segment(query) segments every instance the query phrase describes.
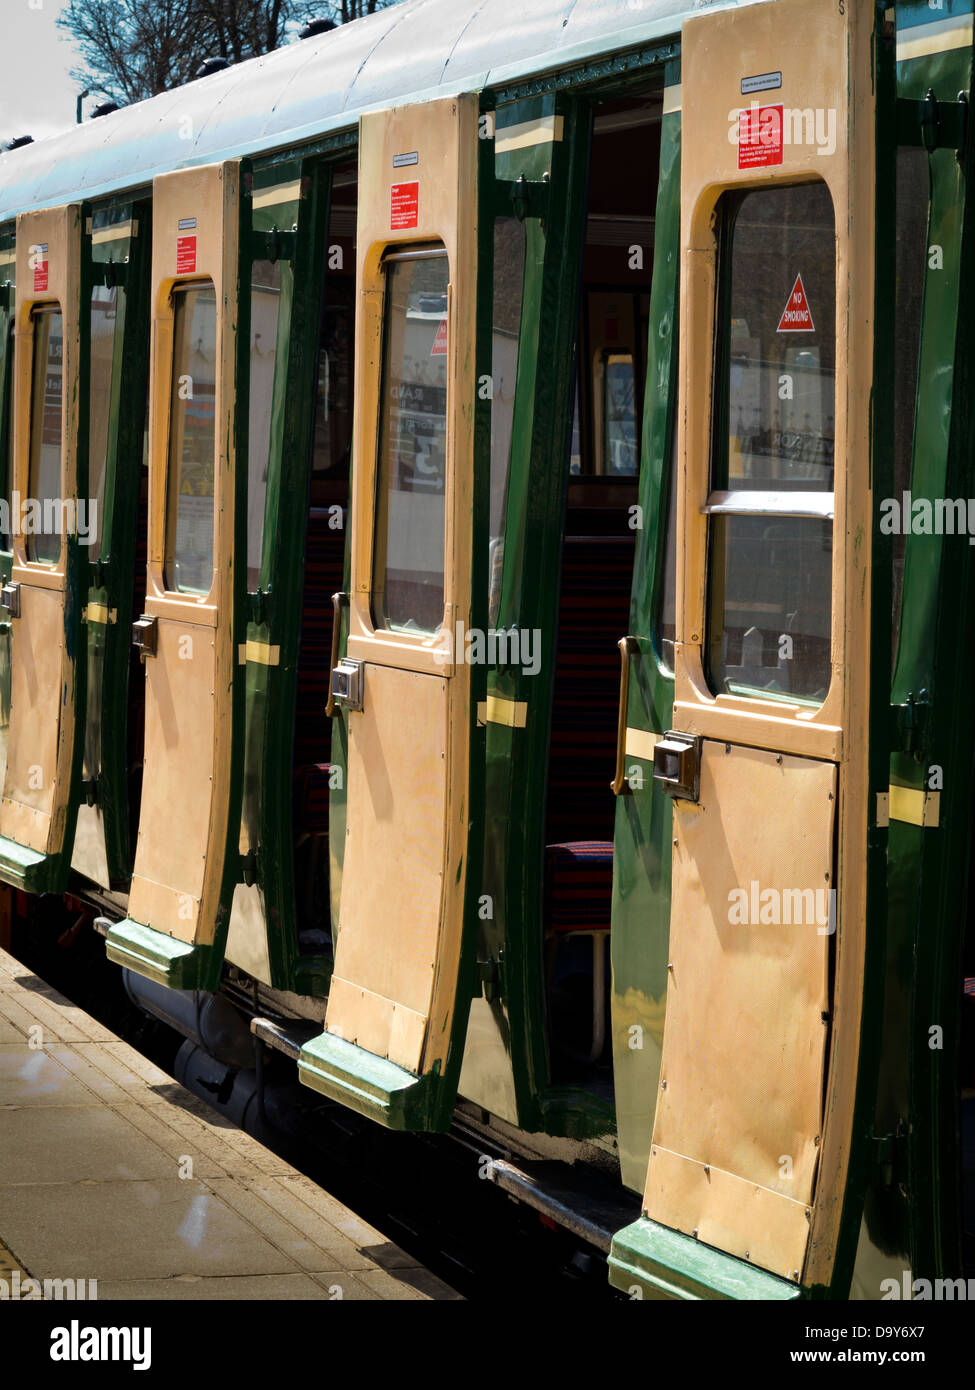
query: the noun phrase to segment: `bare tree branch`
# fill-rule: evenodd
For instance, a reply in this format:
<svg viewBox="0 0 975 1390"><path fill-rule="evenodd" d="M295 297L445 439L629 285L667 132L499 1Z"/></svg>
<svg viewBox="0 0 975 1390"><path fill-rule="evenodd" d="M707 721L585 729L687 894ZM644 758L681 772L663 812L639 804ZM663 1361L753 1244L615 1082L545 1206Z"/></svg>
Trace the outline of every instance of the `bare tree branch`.
<svg viewBox="0 0 975 1390"><path fill-rule="evenodd" d="M398 0L68 0L56 22L74 41L81 54L82 64L70 73L76 83L124 105L135 102L191 81L203 60L219 56L233 63L273 50L295 36L298 27L314 18L327 18L344 23L383 8Z"/></svg>

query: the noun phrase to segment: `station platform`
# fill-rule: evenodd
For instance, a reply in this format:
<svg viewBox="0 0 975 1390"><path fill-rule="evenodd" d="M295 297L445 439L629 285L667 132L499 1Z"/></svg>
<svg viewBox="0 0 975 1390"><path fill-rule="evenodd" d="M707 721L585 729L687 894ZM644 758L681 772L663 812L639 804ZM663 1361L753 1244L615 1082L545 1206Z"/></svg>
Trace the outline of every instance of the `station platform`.
<svg viewBox="0 0 975 1390"><path fill-rule="evenodd" d="M83 1282L87 1298L94 1280L97 1300L456 1300L461 1296L305 1176L223 1118L0 949L0 1276L4 1298L27 1279Z"/></svg>

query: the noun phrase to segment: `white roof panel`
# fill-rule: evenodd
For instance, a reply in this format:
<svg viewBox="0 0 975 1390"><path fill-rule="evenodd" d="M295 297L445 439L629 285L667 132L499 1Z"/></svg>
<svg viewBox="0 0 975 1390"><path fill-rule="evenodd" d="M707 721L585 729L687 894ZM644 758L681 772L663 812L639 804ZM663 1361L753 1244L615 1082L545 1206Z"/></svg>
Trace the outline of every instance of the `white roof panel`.
<svg viewBox="0 0 975 1390"><path fill-rule="evenodd" d="M489 80L508 80L679 33L681 20L711 0L406 0L372 16L293 44L120 111L87 122L70 131L0 155L0 221L22 210L146 185L155 174L179 167L277 148L354 126L362 109L401 104L436 92L479 88ZM758 0L714 0L716 7Z"/></svg>

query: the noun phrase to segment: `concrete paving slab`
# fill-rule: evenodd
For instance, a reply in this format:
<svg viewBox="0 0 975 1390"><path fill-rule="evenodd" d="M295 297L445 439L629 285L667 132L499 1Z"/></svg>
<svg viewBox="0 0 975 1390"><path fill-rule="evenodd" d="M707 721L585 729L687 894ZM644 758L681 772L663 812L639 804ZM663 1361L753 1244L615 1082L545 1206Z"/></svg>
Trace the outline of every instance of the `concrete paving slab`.
<svg viewBox="0 0 975 1390"><path fill-rule="evenodd" d="M97 1281L99 1300L203 1299L318 1300L457 1299L455 1292L335 1198L200 1101L0 950L0 1272L16 1269L37 1279Z"/></svg>

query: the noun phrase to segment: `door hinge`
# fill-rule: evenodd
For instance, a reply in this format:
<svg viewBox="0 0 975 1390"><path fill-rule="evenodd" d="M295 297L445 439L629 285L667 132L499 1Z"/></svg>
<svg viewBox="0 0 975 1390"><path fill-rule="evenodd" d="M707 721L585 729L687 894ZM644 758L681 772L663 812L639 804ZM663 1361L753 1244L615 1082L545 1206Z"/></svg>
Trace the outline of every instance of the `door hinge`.
<svg viewBox="0 0 975 1390"><path fill-rule="evenodd" d="M930 696L926 689L922 689L917 696L910 692L905 703L891 706L891 721L890 738L892 750L914 755L928 746L930 718L932 706Z"/></svg>
<svg viewBox="0 0 975 1390"><path fill-rule="evenodd" d="M478 998L482 997L489 1002L499 999L503 994L503 969L502 952L499 951L497 960L490 956L487 960L477 962L477 976L474 997Z"/></svg>
<svg viewBox="0 0 975 1390"><path fill-rule="evenodd" d="M252 848L240 857L240 871L241 879L245 886L250 887L256 883L260 875L259 849Z"/></svg>
<svg viewBox="0 0 975 1390"><path fill-rule="evenodd" d="M540 218L548 214L551 197L551 187L548 180L528 181L522 173L518 179L507 183L513 214L521 222L527 217Z"/></svg>
<svg viewBox="0 0 975 1390"><path fill-rule="evenodd" d="M293 230L279 229L275 227L268 231L256 231L252 233L252 252L254 260L265 260L273 264L280 260L294 260L298 234Z"/></svg>
<svg viewBox="0 0 975 1390"><path fill-rule="evenodd" d="M899 1187L906 1192L907 1164L907 1124L899 1118L895 1131L884 1136L871 1135L872 1153L871 1158L872 1166L877 1172L881 1186L886 1188Z"/></svg>
<svg viewBox="0 0 975 1390"><path fill-rule="evenodd" d="M897 145L922 147L930 152L942 148L955 150L959 155L963 154L967 138L968 104L965 92L960 92L954 102L938 102L933 89L929 88L922 100L898 98L896 102L895 121Z"/></svg>

